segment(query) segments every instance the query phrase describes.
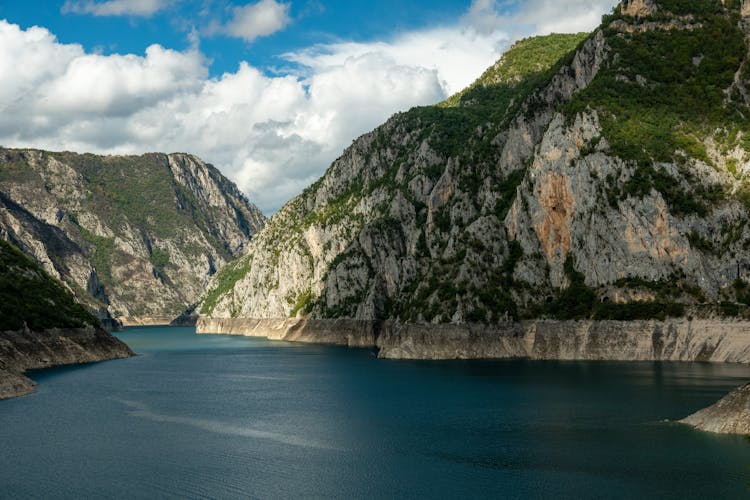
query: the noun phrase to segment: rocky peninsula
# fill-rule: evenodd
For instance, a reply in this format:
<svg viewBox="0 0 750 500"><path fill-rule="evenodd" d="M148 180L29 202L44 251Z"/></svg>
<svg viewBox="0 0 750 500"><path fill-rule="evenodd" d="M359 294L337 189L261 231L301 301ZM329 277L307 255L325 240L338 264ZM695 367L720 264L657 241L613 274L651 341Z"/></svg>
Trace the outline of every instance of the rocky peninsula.
<svg viewBox="0 0 750 500"><path fill-rule="evenodd" d="M682 422L701 430L717 433L750 435L750 383L735 390L715 404L696 413L686 418Z"/></svg>
<svg viewBox="0 0 750 500"><path fill-rule="evenodd" d="M0 332L0 399L25 395L33 392L35 383L23 373L28 370L48 368L56 366L96 362L133 356L133 352L123 343L99 327L89 326L78 328L54 328L41 331L21 330Z"/></svg>

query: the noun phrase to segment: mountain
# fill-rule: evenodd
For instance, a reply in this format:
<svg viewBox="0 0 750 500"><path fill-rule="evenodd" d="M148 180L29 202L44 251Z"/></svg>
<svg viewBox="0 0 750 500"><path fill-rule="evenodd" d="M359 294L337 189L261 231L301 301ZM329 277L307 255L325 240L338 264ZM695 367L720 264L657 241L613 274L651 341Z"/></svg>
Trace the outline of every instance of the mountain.
<svg viewBox="0 0 750 500"><path fill-rule="evenodd" d="M265 218L236 187L213 167L193 156L184 154L148 154L140 156L108 156L0 148L0 237L12 242L42 265L46 272L63 281L74 295L110 327L118 323L169 322L198 301L212 274L230 260L243 254L252 237L265 224Z"/></svg>
<svg viewBox="0 0 750 500"><path fill-rule="evenodd" d="M73 295L59 282L47 274L42 268L12 245L0 239L0 399L26 394L32 391L34 383L23 375L24 370L42 368L57 365L90 362L131 356L132 352L127 346L102 329L99 320L73 299Z"/></svg>
<svg viewBox="0 0 750 500"><path fill-rule="evenodd" d="M721 318L747 318L750 301L750 229L748 225L750 154L750 66L748 52L750 2L712 0L632 0L621 3L593 34L553 35L521 41L469 88L441 104L397 114L380 127L356 140L319 180L277 213L250 245L246 254L217 273L201 306L200 330L263 334L283 338L300 338L302 330L347 330L340 342L352 344L352 334L396 357L432 357L433 353L402 347L411 342L435 346L450 338L453 346L438 356L621 357L643 359L701 359L750 361L740 355L750 337L725 328ZM497 347L500 337L515 347Z"/></svg>

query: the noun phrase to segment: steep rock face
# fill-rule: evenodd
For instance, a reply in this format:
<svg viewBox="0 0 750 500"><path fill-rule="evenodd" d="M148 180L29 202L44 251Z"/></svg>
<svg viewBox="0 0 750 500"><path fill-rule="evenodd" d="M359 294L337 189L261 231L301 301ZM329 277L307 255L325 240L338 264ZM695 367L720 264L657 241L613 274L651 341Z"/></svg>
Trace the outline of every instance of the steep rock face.
<svg viewBox="0 0 750 500"><path fill-rule="evenodd" d="M379 129L358 139L331 167L323 178L282 209L251 246L249 255L219 273L201 310L206 315L276 318L304 312L317 317L345 317L373 319L389 315L388 305L397 300L407 313L424 319L423 305L438 309L439 300L424 296L421 303L410 304L416 289L434 287L435 267L451 266L451 273L439 277L447 287L463 276L479 280L476 287L487 286L488 276L469 259L462 263L465 239L478 240L475 260L485 259L499 269L508 253L505 232L498 214L513 194L496 190L518 175L516 163L523 163L533 150L534 143L552 116L548 107L563 100L590 79L604 51L601 36L592 37L564 68L553 62L583 40L583 36L552 36L553 67L534 67L509 83L481 85L464 94L467 106L419 108L394 117ZM462 316L469 305L453 304L451 314L439 313L443 321ZM524 102L516 94L529 93L535 81L548 84ZM493 107L488 109L485 95L499 85L498 96L491 96ZM467 142L480 152L465 150ZM495 122L483 115L492 112Z"/></svg>
<svg viewBox="0 0 750 500"><path fill-rule="evenodd" d="M278 319L298 316L313 319L397 320L407 324L499 324L526 318L598 320L659 320L696 315L707 320L747 315L750 293L750 229L748 225L750 108L745 98L749 80L747 19L743 15L744 4L719 0L625 2L590 36L549 36L519 43L470 88L440 105L403 112L355 142L318 181L281 210L251 244L247 255L218 272L200 311L212 318ZM523 64L531 53L546 64Z"/></svg>
<svg viewBox="0 0 750 500"><path fill-rule="evenodd" d="M33 390L33 382L22 375L25 370L127 357L133 354L127 346L102 329L98 320L79 304L60 282L51 277L37 264L9 243L0 239L0 399L26 394Z"/></svg>
<svg viewBox="0 0 750 500"><path fill-rule="evenodd" d="M251 238L265 223L263 215L225 178L213 167L192 156L183 154L150 154L137 157L84 155L27 150L0 149L0 236L14 243L43 266L48 273L65 282L73 293L105 322L112 316L123 322L138 322L142 318L164 318L167 322L198 301L211 275L231 259L242 254Z"/></svg>
<svg viewBox="0 0 750 500"><path fill-rule="evenodd" d="M717 433L750 435L750 383L735 390L715 404L686 418L682 422L701 430Z"/></svg>

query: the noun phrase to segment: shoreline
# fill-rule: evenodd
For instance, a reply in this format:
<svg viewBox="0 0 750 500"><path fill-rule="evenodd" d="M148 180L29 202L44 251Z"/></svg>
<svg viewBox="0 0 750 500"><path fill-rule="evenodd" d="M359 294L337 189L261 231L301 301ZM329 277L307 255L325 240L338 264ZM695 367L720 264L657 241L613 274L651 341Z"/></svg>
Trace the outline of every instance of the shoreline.
<svg viewBox="0 0 750 500"><path fill-rule="evenodd" d="M81 328L50 329L40 332L34 332L27 330L0 332L0 400L27 395L33 393L36 383L26 375L26 371L44 369L62 366L85 364L134 356L130 348L120 340L99 328L90 326Z"/></svg>
<svg viewBox="0 0 750 500"><path fill-rule="evenodd" d="M660 321L568 321L540 320L513 322L497 325L465 324L407 324L394 321L379 322L358 320L207 318L201 316L196 325L196 333L240 335L296 342L326 344L353 347L367 347L377 349L379 358L424 360L475 359L588 360L617 361L700 361L750 364L750 321L711 320L679 318Z"/></svg>
<svg viewBox="0 0 750 500"><path fill-rule="evenodd" d="M367 347L375 349L379 358L410 360L450 360L511 359L580 361L657 361L729 363L750 364L750 321L713 320L680 318L661 321L567 321L542 320L515 322L492 326L475 324L451 325L415 325L391 321L325 320L299 319L262 320L200 317L196 326L196 333L252 336L284 341L329 344L351 347ZM749 433L748 418L750 414L750 383L732 393L714 405L678 421L702 431L741 434Z"/></svg>

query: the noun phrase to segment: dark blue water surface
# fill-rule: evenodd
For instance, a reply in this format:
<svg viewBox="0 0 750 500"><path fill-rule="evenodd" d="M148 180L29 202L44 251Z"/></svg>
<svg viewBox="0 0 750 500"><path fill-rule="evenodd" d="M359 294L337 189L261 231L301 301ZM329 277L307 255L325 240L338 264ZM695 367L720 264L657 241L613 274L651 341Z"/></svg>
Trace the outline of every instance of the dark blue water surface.
<svg viewBox="0 0 750 500"><path fill-rule="evenodd" d="M298 498L490 497L513 498L748 498L750 479L750 442L740 437L710 435L664 420L680 418L711 403L750 377L748 366L687 363L544 362L513 361L423 362L376 360L368 351L284 343L238 337L198 336L189 328L136 328L119 334L140 356L126 360L33 373L40 384L36 395L0 402L0 498Z"/></svg>

